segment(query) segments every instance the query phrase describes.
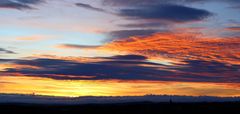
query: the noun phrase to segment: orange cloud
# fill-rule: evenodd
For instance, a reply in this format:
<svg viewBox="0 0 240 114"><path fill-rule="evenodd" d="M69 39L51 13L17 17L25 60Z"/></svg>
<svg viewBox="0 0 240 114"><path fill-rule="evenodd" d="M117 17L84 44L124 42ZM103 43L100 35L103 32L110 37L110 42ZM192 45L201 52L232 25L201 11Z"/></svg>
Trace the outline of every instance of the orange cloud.
<svg viewBox="0 0 240 114"><path fill-rule="evenodd" d="M215 61L228 64L240 64L240 38L207 38L203 37L201 38L199 34L185 33L178 34L172 33L159 33L150 36L144 37L132 37L125 39L114 41L103 46L100 49L104 50L124 52L138 54L150 57L151 58L158 58L177 59L181 61L186 60L198 60L211 61Z"/></svg>
<svg viewBox="0 0 240 114"><path fill-rule="evenodd" d="M10 68L21 69L29 69L27 68L36 69L42 69L40 67L28 65L23 65L8 63L4 64L0 64L0 71L5 71L5 70ZM0 75L1 77L1 73Z"/></svg>
<svg viewBox="0 0 240 114"><path fill-rule="evenodd" d="M49 36L39 35L35 35L31 36L27 36L21 37L16 38L16 40L23 41L37 41L46 39L53 38L53 36Z"/></svg>

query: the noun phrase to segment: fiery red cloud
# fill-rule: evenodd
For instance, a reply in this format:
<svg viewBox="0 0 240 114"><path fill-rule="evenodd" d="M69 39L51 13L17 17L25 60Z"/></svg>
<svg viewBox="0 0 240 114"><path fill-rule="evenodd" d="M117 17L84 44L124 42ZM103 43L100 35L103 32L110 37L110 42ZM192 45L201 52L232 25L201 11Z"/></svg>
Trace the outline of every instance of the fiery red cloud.
<svg viewBox="0 0 240 114"><path fill-rule="evenodd" d="M240 60L240 38L213 38L199 37L202 35L196 34L184 33L180 34L170 33L158 33L150 36L144 37L132 37L125 39L119 40L109 43L102 47L101 48L101 49L113 51L117 51L131 53L138 54L150 57L163 57L168 59L189 60L215 61L227 64L235 64L239 65L240 63L239 58Z"/></svg>

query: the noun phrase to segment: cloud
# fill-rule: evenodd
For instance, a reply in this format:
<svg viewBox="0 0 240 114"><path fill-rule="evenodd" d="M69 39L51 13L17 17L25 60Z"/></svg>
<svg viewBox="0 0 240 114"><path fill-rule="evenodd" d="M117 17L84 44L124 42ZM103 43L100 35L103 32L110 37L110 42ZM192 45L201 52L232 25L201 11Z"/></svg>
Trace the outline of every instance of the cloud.
<svg viewBox="0 0 240 114"><path fill-rule="evenodd" d="M135 8L124 9L120 10L120 11L119 15L130 19L143 19L156 20L160 20L176 22L184 22L195 21L199 21L204 19L212 15L213 14L205 10L194 8L179 5L167 4L161 4L159 5L143 6Z"/></svg>
<svg viewBox="0 0 240 114"><path fill-rule="evenodd" d="M0 48L0 53L13 54L17 54L13 51L4 49L5 48Z"/></svg>
<svg viewBox="0 0 240 114"><path fill-rule="evenodd" d="M167 23L155 22L149 22L145 23L147 22L143 22L141 23L137 23L123 24L117 25L121 27L132 28L153 28L166 27L167 25Z"/></svg>
<svg viewBox="0 0 240 114"><path fill-rule="evenodd" d="M200 3L217 2L221 2L228 3L234 5L239 4L240 2L237 0L220 0L222 1L216 0L103 0L103 4L105 5L116 6L130 6L147 5L164 4L187 4Z"/></svg>
<svg viewBox="0 0 240 114"><path fill-rule="evenodd" d="M177 64L172 66L169 66L157 63L149 62L147 58L143 56L137 55L122 55L118 56L109 57L101 58L92 58L98 61L77 61L61 59L42 58L38 58L30 60L14 60L13 65L20 66L29 66L27 67L15 67L7 68L0 72L1 75L16 76L30 76L50 78L60 80L110 80L114 79L119 80L129 80L168 81L194 82L220 82L239 83L240 79L238 75L240 65L234 65L230 66L226 64L215 61L192 60L184 61L184 63Z"/></svg>
<svg viewBox="0 0 240 114"><path fill-rule="evenodd" d="M150 35L154 33L165 31L169 31L169 28L174 27L175 24L182 23L201 21L213 15L212 13L206 10L185 6L181 4L168 3L156 0L147 1L143 0L138 1L132 0L134 1L125 1L127 2L119 1L113 1L112 0L113 4L119 4L121 5L113 5L113 6L118 8L118 16L123 17L125 20L133 22L131 23L125 24L121 24L117 25L120 27L124 27L124 29L120 30L111 31L108 36L110 36L110 41L117 38L126 38L132 36L143 36ZM111 4L111 2L110 2L106 4Z"/></svg>
<svg viewBox="0 0 240 114"><path fill-rule="evenodd" d="M35 9L35 8L31 6L44 2L44 0L1 0L0 3L0 8L16 9L22 10L23 9Z"/></svg>
<svg viewBox="0 0 240 114"><path fill-rule="evenodd" d="M115 56L113 59L109 58L104 61L94 62L78 62L66 60L56 59L51 59L43 58L31 60L19 60L15 62L15 64L20 65L30 65L35 67L39 67L39 69L29 68L10 68L4 69L6 70L0 73L2 74L11 73L7 75L16 74L20 74L28 76L35 76L46 77L56 79L60 79L81 80L90 80L114 79L131 80L155 80L159 79L155 77L149 77L148 79L148 73L154 75L157 70L150 68L140 66L140 64L144 64L155 65L144 61L138 61L132 60L128 58L121 57L117 60ZM164 75L173 74L167 71L161 71L161 74ZM129 61L124 61L127 60Z"/></svg>
<svg viewBox="0 0 240 114"><path fill-rule="evenodd" d="M0 63L10 63L18 60L19 59L0 59Z"/></svg>
<svg viewBox="0 0 240 114"><path fill-rule="evenodd" d="M240 54L238 50L240 50L240 37L232 38L205 38L199 34L187 33L182 33L178 32L174 33L169 32L167 33L157 33L149 36L145 36L139 37L138 36L134 37L119 39L119 40L108 43L99 49L121 52L132 54L138 54L149 57L152 57L183 60L194 60L213 61L217 61L222 63L231 64L240 64L239 60L240 58Z"/></svg>
<svg viewBox="0 0 240 114"><path fill-rule="evenodd" d="M237 31L235 32L240 31L240 25L239 27L237 26L233 27L230 27L226 28L227 30L232 31Z"/></svg>
<svg viewBox="0 0 240 114"><path fill-rule="evenodd" d="M107 11L101 8L97 8L92 6L88 4L80 3L75 3L76 6L80 7L91 10L101 12L105 12L106 14Z"/></svg>
<svg viewBox="0 0 240 114"><path fill-rule="evenodd" d="M213 13L203 9L201 9L190 7L189 3L204 2L200 0L129 0L123 0L119 1L115 0L104 0L102 5L107 5L111 7L116 9L116 11L118 11L117 15L124 18L124 19L128 21L132 21L134 23L125 24L121 24L118 26L122 27L126 27L127 29L132 28L136 28L141 29L145 28L152 29L163 29L167 27L173 27L173 25L181 23L192 22L201 21L213 15Z"/></svg>
<svg viewBox="0 0 240 114"><path fill-rule="evenodd" d="M103 3L104 4L116 9L117 13L116 12L117 16L122 17L124 20L129 22L130 23L118 24L118 27L122 27L122 29L115 30L111 31L107 34L109 39L105 40L107 41L111 41L116 39L127 38L133 36L147 36L156 33L161 32L165 32L173 29L173 27L177 27L175 25L179 24L202 21L207 18L213 16L213 13L203 9L193 8L195 7L190 7L184 4L187 3L194 3L199 1L197 0L180 0L182 1L175 0L171 1L163 0L125 0L121 1L111 0L104 0Z"/></svg>
<svg viewBox="0 0 240 114"><path fill-rule="evenodd" d="M146 60L147 58L147 57L139 55L117 55L119 56L115 56L111 57L111 59L124 60Z"/></svg>
<svg viewBox="0 0 240 114"><path fill-rule="evenodd" d="M184 3L185 0L103 0L103 4L105 5L116 6L132 6L147 5L152 5L159 4L174 3ZM187 1L191 1L191 0L187 0ZM192 0L192 1L196 1L194 0Z"/></svg>
<svg viewBox="0 0 240 114"><path fill-rule="evenodd" d="M118 6L128 6L133 5L144 4L155 3L159 0L103 0L103 4L105 5Z"/></svg>
<svg viewBox="0 0 240 114"><path fill-rule="evenodd" d="M82 49L94 49L99 47L101 46L98 46L94 45L96 46L90 45L84 45L70 44L61 44L56 46L59 48L69 48Z"/></svg>
<svg viewBox="0 0 240 114"><path fill-rule="evenodd" d="M76 6L86 9L98 12L107 13L105 14L117 15L115 13L108 11L102 8L98 8L93 6L89 4L79 3L75 3Z"/></svg>
<svg viewBox="0 0 240 114"><path fill-rule="evenodd" d="M107 34L109 38L109 39L106 40L111 40L118 39L127 38L131 36L146 36L150 35L154 33L160 32L160 30L148 29L138 29L134 30L122 30L112 31Z"/></svg>
<svg viewBox="0 0 240 114"><path fill-rule="evenodd" d="M193 73L205 73L203 72L212 73L216 73L216 71L219 71L219 73L231 72L232 70L232 72L240 70L239 67L239 65L227 65L227 64L214 61L210 61L196 60L186 60L185 62L189 64L187 66L191 67L190 69L186 68L180 68L182 67L178 68L183 70L181 71L185 71ZM208 66L206 67L203 66Z"/></svg>

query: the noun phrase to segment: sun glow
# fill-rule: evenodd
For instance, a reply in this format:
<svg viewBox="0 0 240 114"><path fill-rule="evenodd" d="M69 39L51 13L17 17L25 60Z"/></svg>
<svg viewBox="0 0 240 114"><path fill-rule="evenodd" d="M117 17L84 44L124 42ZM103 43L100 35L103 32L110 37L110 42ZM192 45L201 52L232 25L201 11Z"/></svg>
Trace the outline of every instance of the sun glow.
<svg viewBox="0 0 240 114"><path fill-rule="evenodd" d="M35 77L17 76L0 76L0 93L6 93L29 94L43 95L58 96L76 97L81 96L136 96L140 95L153 94L180 95L203 96L201 95L216 96L240 96L240 84L236 83L209 83L203 82L205 83L195 82L178 82L156 81L143 81L139 80L135 81L117 80L57 80L46 78Z"/></svg>

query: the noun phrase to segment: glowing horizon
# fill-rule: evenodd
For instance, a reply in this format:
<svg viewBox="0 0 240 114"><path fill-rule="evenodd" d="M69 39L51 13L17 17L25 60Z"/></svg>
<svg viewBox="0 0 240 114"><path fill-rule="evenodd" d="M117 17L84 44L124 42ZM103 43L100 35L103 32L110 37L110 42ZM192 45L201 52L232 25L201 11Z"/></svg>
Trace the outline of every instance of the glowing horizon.
<svg viewBox="0 0 240 114"><path fill-rule="evenodd" d="M86 96L141 96L150 94L159 95L173 95L196 96L207 96L230 97L235 97L240 95L240 89L236 89L240 84L236 83L218 83L184 82L180 82L158 81L152 81L134 80L136 81L131 80L127 81L117 80L99 80L93 81L85 80L73 81L69 80L67 81L61 80L57 80L45 78L32 77L16 76L18 77L10 76L12 77L4 76L0 78L0 79L5 81L0 83L1 88L0 93L28 94L42 95L53 96L73 97Z"/></svg>

